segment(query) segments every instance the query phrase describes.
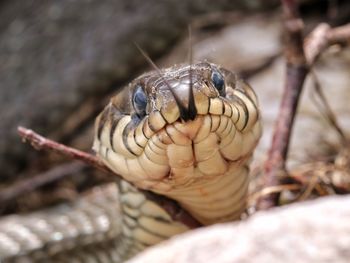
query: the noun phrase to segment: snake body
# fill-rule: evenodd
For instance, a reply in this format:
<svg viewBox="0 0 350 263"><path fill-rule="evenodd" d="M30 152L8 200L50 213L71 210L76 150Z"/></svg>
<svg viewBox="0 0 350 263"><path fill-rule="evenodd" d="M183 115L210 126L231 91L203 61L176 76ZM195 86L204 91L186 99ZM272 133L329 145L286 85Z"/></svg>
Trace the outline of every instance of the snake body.
<svg viewBox="0 0 350 263"><path fill-rule="evenodd" d="M5 230L0 223L0 254L14 261L14 253L5 253L16 245L23 255L21 259L38 261L48 255L59 262L70 253L70 263L74 258L79 262L88 262L79 259L78 252L98 242L107 243L88 249L89 253L95 252L102 257L96 262L117 262L125 260L146 247L157 243L169 237L187 230L181 223L172 221L162 208L147 199L134 186L154 192L174 199L200 222L205 225L238 219L245 208L245 201L249 180L249 163L254 149L261 135L261 126L257 98L250 86L233 73L211 63L203 62L186 66L177 66L144 74L133 81L112 99L96 120L95 129L95 138L93 148L98 156L112 170L124 178L119 185L119 195L120 205L109 206L92 204L72 207L63 213L54 209L41 214L42 221L53 229L50 233L62 233L58 241L50 240L42 242L43 236L38 233L35 220L38 215L16 218L16 224L30 233L29 238ZM81 235L78 230L79 220L74 219L82 210L90 224L90 233ZM52 223L54 218L64 215L66 223L76 230L73 237L61 229L64 224ZM94 221L98 217L106 225L115 227L107 227L103 230L93 231L100 224ZM24 249L31 238L39 244L33 249ZM78 240L80 236L89 237L85 243ZM49 248L56 246L56 250L49 252ZM74 248L69 241L76 240ZM85 225L81 219L81 228Z"/></svg>

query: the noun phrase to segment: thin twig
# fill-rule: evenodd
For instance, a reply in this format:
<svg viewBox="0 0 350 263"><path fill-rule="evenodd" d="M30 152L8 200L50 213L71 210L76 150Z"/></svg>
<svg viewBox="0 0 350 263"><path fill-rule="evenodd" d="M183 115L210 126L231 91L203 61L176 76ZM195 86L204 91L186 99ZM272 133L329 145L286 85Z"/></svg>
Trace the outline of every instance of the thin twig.
<svg viewBox="0 0 350 263"><path fill-rule="evenodd" d="M289 141L296 110L304 81L308 71L308 66L305 57L303 47L303 23L298 14L296 1L292 0L282 0L282 4L285 18L286 43L285 50L285 54L287 61L286 78L284 92L282 98L280 109L271 146L265 166L265 171L264 178L266 187L275 186L280 184L281 177L283 177L285 168L285 163L288 151ZM260 198L257 204L257 210L266 209L276 205L278 197L278 193L271 193Z"/></svg>
<svg viewBox="0 0 350 263"><path fill-rule="evenodd" d="M102 171L118 176L106 166L97 157L90 154L62 144L46 138L31 130L23 127L18 127L19 134L23 139L25 141L29 141L36 150L43 150L41 149L52 151L69 157L75 160L79 160ZM149 191L141 190L147 198L155 202L159 205L170 215L173 220L181 222L190 228L197 228L202 225L186 211L174 201L168 198L161 196ZM19 183L11 187L9 192L4 194L4 196L0 196L0 202L2 197L7 201L22 194L19 188L26 188L29 181L22 185ZM37 186L41 186L44 181L50 181L48 177L43 179L41 175L37 180L38 181ZM51 176L57 178L65 175L49 174L44 175L44 177ZM30 187L32 190L36 188Z"/></svg>
<svg viewBox="0 0 350 263"><path fill-rule="evenodd" d="M303 186L300 184L295 183L293 184L282 184L274 186L266 187L248 197L248 204L253 204L260 198L266 195L269 195L273 193L281 193L281 192L286 190L293 191L300 190Z"/></svg>
<svg viewBox="0 0 350 263"><path fill-rule="evenodd" d="M55 141L51 140L40 135L32 130L19 126L18 131L19 135L23 138L24 142L28 140L34 148L38 150L42 150L42 149L51 151L70 157L71 159L83 161L85 163L98 169L108 173L113 173L108 167L104 165L102 161L100 161L97 157L85 152L76 149L59 143Z"/></svg>

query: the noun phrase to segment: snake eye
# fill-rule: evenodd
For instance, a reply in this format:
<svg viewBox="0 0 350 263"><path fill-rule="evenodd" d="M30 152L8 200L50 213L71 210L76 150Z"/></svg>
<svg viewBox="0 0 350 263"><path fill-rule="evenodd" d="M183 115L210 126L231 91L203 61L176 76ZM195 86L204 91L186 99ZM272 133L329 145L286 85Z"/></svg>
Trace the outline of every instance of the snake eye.
<svg viewBox="0 0 350 263"><path fill-rule="evenodd" d="M225 84L223 75L219 72L215 70L213 70L211 75L211 79L213 84L215 87L219 92L220 96L224 96L223 97L226 95L225 88Z"/></svg>
<svg viewBox="0 0 350 263"><path fill-rule="evenodd" d="M135 110L137 115L140 117L145 116L146 114L147 101L147 97L144 91L140 85L138 85L135 90L134 94L133 95L133 106Z"/></svg>

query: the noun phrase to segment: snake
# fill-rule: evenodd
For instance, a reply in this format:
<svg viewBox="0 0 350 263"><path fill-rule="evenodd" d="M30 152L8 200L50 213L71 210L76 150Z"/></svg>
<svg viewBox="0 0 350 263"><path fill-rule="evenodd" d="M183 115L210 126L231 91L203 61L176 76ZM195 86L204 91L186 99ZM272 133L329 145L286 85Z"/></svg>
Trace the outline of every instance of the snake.
<svg viewBox="0 0 350 263"><path fill-rule="evenodd" d="M99 159L115 173L121 176L122 180L95 193L93 198L68 205L62 205L25 215L14 215L3 218L0 222L0 262L123 262L146 248L190 229L182 223L173 220L162 207L146 197L140 189L147 190L174 200L204 226L238 220L245 211L249 182L249 166L254 151L262 132L262 126L257 97L250 85L233 72L215 64L205 61L187 65L176 65L169 68L159 69L143 74L132 81L113 97L96 119L93 149Z"/></svg>

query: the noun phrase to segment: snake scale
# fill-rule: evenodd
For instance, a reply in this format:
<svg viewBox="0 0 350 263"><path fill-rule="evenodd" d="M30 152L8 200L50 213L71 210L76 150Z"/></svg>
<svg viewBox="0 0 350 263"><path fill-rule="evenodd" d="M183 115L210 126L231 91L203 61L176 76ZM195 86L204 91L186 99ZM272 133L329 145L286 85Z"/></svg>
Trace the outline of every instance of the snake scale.
<svg viewBox="0 0 350 263"><path fill-rule="evenodd" d="M1 262L123 262L146 247L157 243L174 235L189 229L179 222L174 222L164 210L144 196L136 187L149 190L175 200L201 223L207 225L239 219L244 209L249 180L249 163L254 149L261 135L261 123L256 95L249 85L233 73L219 66L206 62L202 62L191 65L180 65L147 73L135 79L115 96L96 119L94 149L98 157L112 170L123 177L117 186L110 186L95 194L91 200L79 201L73 204L52 208L26 215L14 215L0 220L0 254Z"/></svg>

